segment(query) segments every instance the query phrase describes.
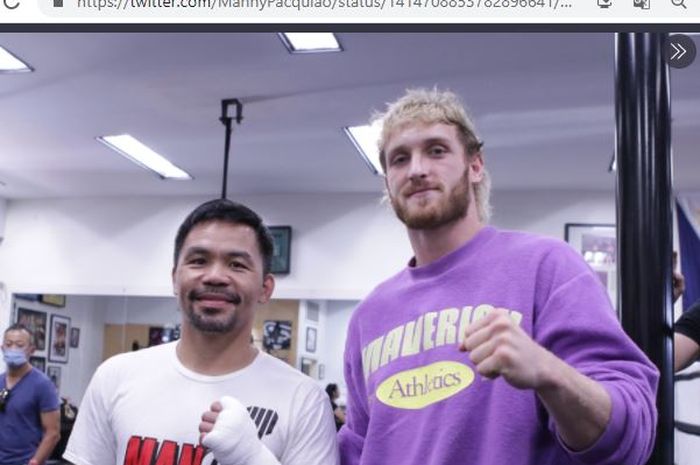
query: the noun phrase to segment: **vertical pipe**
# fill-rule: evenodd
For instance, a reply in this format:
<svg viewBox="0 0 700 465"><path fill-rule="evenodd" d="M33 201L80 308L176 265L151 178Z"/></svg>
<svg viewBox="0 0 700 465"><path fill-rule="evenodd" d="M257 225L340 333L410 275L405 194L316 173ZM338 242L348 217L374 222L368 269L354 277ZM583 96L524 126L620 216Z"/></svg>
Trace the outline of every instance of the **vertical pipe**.
<svg viewBox="0 0 700 465"><path fill-rule="evenodd" d="M226 128L225 137L224 160L222 182L222 188L221 199L227 199L227 184L229 164L230 146L231 137L232 133L231 124L231 118L226 118L226 120L224 123Z"/></svg>
<svg viewBox="0 0 700 465"><path fill-rule="evenodd" d="M672 255L671 137L669 73L663 58L663 48L667 34L633 33L618 33L616 37L616 135L618 255L619 265L618 288L618 303L624 329L656 365L661 373L657 404L659 414L656 443L649 465L670 465L674 464L672 308L671 293Z"/></svg>

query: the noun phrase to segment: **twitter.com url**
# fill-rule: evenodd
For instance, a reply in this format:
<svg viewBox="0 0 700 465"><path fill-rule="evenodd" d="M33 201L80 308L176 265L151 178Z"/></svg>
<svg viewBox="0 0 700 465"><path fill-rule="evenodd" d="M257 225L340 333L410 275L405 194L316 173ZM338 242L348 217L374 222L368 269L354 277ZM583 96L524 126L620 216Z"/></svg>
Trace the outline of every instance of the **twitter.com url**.
<svg viewBox="0 0 700 465"><path fill-rule="evenodd" d="M570 2L566 0L76 0L79 9L106 10L124 11L129 10L174 10L178 9L218 11L229 13L236 11L282 12L292 10L320 13L341 10L351 10L358 9L397 12L409 10L429 9L442 10L491 10L495 9L540 10L554 10L570 8Z"/></svg>

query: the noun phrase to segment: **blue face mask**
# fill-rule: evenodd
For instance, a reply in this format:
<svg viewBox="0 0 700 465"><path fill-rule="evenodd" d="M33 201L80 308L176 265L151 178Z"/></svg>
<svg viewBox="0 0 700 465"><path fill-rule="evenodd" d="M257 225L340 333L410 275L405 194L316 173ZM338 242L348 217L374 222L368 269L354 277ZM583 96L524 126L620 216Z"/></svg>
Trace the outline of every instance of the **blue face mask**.
<svg viewBox="0 0 700 465"><path fill-rule="evenodd" d="M5 363L9 366L14 368L19 367L23 365L27 362L27 355L23 350L19 349L4 349L3 352L3 358Z"/></svg>

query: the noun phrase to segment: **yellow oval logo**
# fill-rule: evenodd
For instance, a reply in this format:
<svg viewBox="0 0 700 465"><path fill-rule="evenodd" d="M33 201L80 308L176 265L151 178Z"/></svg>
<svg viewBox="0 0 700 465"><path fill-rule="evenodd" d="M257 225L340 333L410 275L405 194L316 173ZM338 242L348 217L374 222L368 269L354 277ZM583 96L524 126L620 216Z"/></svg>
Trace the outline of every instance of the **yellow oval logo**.
<svg viewBox="0 0 700 465"><path fill-rule="evenodd" d="M389 377L381 383L376 392L377 398L385 404L396 408L407 409L420 409L450 397L456 394L470 385L474 379L474 372L470 367L461 363L449 361L442 361L425 366L401 372Z"/></svg>

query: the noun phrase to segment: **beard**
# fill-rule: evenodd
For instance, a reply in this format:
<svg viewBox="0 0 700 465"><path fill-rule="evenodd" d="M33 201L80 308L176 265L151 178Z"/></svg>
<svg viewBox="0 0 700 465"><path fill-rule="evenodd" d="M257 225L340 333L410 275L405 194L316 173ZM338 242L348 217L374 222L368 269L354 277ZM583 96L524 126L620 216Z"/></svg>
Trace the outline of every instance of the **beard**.
<svg viewBox="0 0 700 465"><path fill-rule="evenodd" d="M209 290L203 291L192 290L187 294L187 304L184 312L186 317L194 328L203 332L220 333L226 333L231 331L238 325L239 317L237 309L223 318L221 316L222 310L204 307L200 313L194 311L194 304L200 292L210 292ZM242 301L241 297L235 293L221 293L226 295L227 299L234 305L239 305Z"/></svg>
<svg viewBox="0 0 700 465"><path fill-rule="evenodd" d="M454 222L466 216L471 201L470 192L469 170L465 169L460 183L451 189L448 195L442 197L429 206L409 207L406 203L402 203L397 197L390 196L391 203L398 218L410 229L423 230L435 229Z"/></svg>

